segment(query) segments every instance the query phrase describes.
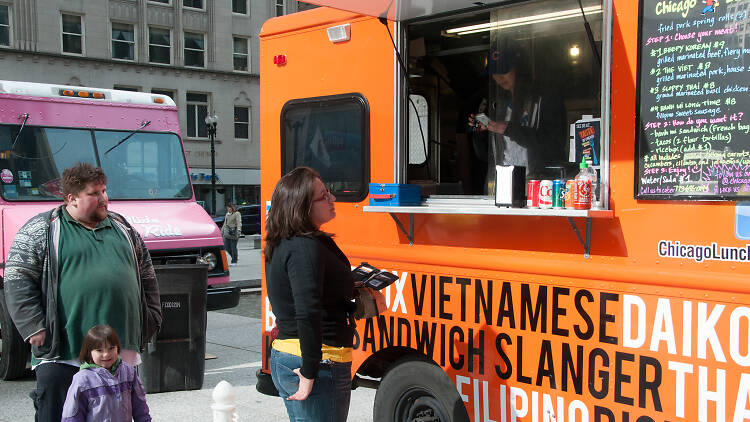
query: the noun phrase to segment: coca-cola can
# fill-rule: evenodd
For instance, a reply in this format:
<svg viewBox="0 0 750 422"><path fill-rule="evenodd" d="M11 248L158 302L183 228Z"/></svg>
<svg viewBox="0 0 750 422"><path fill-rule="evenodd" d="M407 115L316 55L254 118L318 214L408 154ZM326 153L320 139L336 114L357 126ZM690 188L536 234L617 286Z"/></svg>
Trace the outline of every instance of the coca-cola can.
<svg viewBox="0 0 750 422"><path fill-rule="evenodd" d="M539 196L540 180L529 180L527 183L527 208L539 208Z"/></svg>
<svg viewBox="0 0 750 422"><path fill-rule="evenodd" d="M553 197L552 199L553 191L553 184L552 180L543 180L540 182L539 195L538 194L539 202L539 208L546 209L552 208L553 202Z"/></svg>

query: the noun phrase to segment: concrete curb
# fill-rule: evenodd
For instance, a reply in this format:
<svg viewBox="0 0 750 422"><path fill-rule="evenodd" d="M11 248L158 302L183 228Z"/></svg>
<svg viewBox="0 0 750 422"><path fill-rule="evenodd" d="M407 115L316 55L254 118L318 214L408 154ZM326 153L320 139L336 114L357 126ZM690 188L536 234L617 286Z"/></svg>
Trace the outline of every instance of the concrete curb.
<svg viewBox="0 0 750 422"><path fill-rule="evenodd" d="M231 281L229 284L230 287L238 287L242 289L247 288L257 288L261 286L261 279L250 279L248 280L239 280Z"/></svg>

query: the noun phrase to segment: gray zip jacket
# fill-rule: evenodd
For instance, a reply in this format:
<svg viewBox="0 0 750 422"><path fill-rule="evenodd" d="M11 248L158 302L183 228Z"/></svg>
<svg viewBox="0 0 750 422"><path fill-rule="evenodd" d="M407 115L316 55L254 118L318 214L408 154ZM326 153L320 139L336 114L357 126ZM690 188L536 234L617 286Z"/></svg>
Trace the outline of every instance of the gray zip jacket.
<svg viewBox="0 0 750 422"><path fill-rule="evenodd" d="M61 329L58 325L57 302L58 253L60 230L61 206L34 216L20 228L13 241L6 260L4 283L4 290L7 308L12 319L22 337L27 341L36 333L46 330L46 336L43 346L32 346L32 354L39 359L58 359L60 355L60 333ZM108 215L114 225L124 233L129 241L138 270L138 277L141 300L142 325L140 346L142 351L149 339L159 330L162 320L158 286L150 255L141 237L131 225L119 214L109 211Z"/></svg>

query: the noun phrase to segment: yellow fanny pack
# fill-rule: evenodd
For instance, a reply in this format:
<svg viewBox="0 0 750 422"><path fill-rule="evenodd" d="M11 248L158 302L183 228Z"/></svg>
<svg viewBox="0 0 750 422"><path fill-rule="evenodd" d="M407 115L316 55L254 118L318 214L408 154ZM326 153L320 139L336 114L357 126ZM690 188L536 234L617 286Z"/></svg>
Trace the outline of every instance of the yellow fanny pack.
<svg viewBox="0 0 750 422"><path fill-rule="evenodd" d="M326 360L328 359L334 362L352 362L352 347L340 347L330 346L323 344L321 348L322 356L321 360ZM275 339L272 344L272 348L278 351L301 357L301 351L299 339Z"/></svg>

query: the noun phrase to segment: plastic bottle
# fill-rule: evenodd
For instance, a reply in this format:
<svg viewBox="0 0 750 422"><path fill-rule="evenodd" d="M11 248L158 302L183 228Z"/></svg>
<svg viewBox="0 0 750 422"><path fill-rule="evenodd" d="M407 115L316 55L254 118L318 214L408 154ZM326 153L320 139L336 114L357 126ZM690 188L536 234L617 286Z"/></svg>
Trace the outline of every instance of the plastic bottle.
<svg viewBox="0 0 750 422"><path fill-rule="evenodd" d="M573 208L581 210L590 208L594 202L593 194L597 183L597 176L595 170L589 167L584 157L579 165L579 172L576 176L574 186L575 191L573 197Z"/></svg>
<svg viewBox="0 0 750 422"><path fill-rule="evenodd" d="M601 207L601 204L599 194L599 190L598 175L596 169L592 168L593 163L586 161L588 172L589 178L591 181L591 208L597 209Z"/></svg>

